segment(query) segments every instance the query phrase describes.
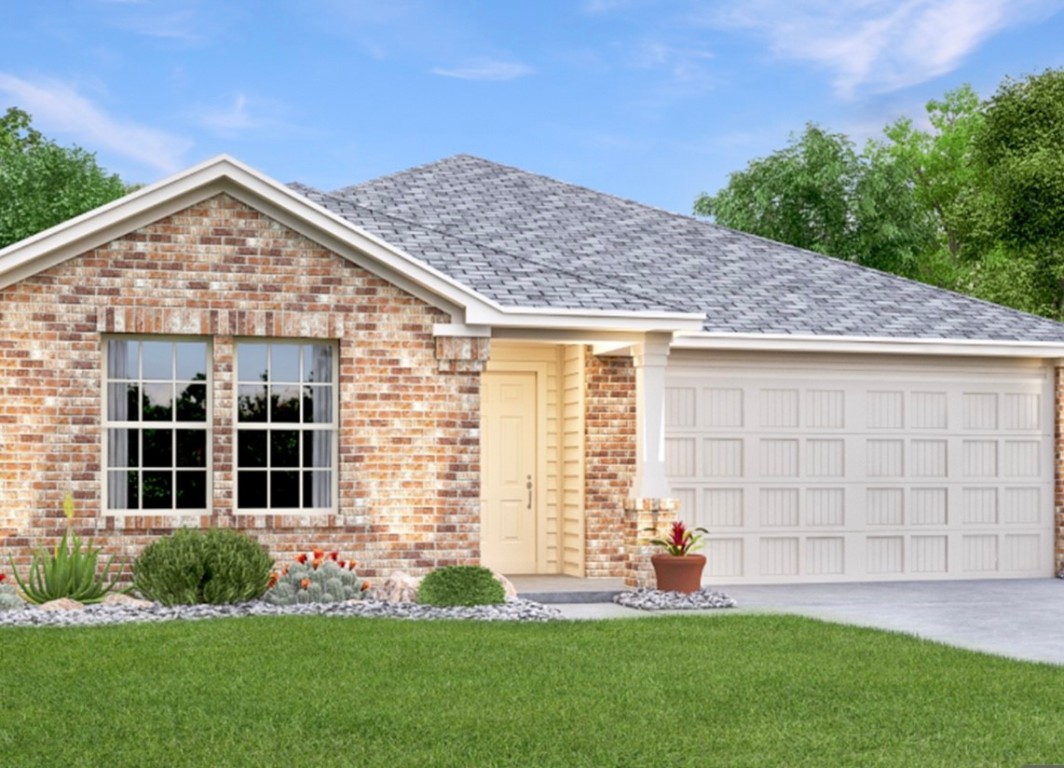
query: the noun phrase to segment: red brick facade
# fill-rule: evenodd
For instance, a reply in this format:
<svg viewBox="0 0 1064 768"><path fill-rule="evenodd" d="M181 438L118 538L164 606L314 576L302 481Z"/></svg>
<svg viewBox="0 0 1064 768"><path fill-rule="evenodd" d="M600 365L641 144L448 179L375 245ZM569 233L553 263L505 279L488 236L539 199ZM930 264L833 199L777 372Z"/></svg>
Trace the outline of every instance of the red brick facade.
<svg viewBox="0 0 1064 768"><path fill-rule="evenodd" d="M77 505L76 529L122 556L133 557L144 544L180 524L230 526L249 530L279 558L315 545L361 559L367 576L401 568L420 573L436 565L475 561L479 554L479 375L487 355L486 339L434 339L433 324L450 321L443 313L229 197L222 194L0 291L0 558L10 553L26 564L31 546L48 542L63 530L62 499L71 490ZM206 517L112 515L101 509L102 342L108 334L177 335L208 338L212 348L211 512ZM337 513L288 516L233 513L233 366L235 337L323 339L338 340L340 402Z"/></svg>
<svg viewBox="0 0 1064 768"><path fill-rule="evenodd" d="M629 495L636 466L636 380L631 358L596 357L587 350L585 364L585 501L586 548L585 563L587 577L624 578L627 555L627 532L624 516L625 501Z"/></svg>

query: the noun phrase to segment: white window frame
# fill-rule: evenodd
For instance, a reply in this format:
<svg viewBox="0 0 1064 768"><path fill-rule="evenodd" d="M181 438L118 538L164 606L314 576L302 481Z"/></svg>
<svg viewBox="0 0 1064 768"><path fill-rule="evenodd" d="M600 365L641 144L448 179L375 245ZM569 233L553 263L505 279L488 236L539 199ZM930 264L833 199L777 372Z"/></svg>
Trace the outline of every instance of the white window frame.
<svg viewBox="0 0 1064 768"><path fill-rule="evenodd" d="M104 515L115 517L136 516L178 516L207 514L212 506L213 486L213 343L209 337L141 334L132 335L110 334L101 338L102 354L101 389L102 413L101 425L102 511ZM136 342L195 343L204 345L206 354L205 368L206 416L203 422L179 421L175 410L170 421L144 421L141 413L136 420L112 420L109 385L113 381L110 375L109 346L114 341ZM135 468L111 466L109 453L110 429L135 429L141 433L152 428L172 430L175 434L179 430L201 430L205 432L204 496L205 507L177 508L176 473L199 470L196 468L179 468L174 454L171 463L171 506L167 508L144 507L143 481L144 468L143 439L138 451L139 466ZM138 507L111 508L111 471L134 471L139 473ZM117 381L132 381L142 388L145 382L178 384L188 382L176 376L176 345L172 351L171 376L170 380L143 379L143 355L138 355L139 371ZM165 471L158 468L148 468L148 471Z"/></svg>
<svg viewBox="0 0 1064 768"><path fill-rule="evenodd" d="M335 340L276 337L240 337L233 340L233 391L231 421L233 428L232 461L233 490L232 511L233 515L280 515L335 514L338 507L339 471L338 440L340 426L339 409L340 366L339 343ZM276 507L269 504L265 507L240 507L240 434L242 430L259 430L268 432L278 429L299 431L302 435L315 432L329 432L330 436L328 443L331 460L329 467L329 506ZM240 422L240 385L261 383L257 380L242 378L239 363L239 349L244 345L266 345L270 356L274 346L295 346L300 348L299 368L301 372L299 386L307 384L302 380L303 362L303 347L309 345L328 345L332 351L331 402L331 422L273 422L271 413L264 422ZM302 464L302 450L299 451L300 463L295 467L272 468L268 438L264 467L249 469L255 472L263 472L267 475L266 490L268 502L272 493L270 477L274 471L295 471L300 473L299 491L301 502L303 495L302 473L315 470ZM272 384L272 380L266 380L267 388Z"/></svg>

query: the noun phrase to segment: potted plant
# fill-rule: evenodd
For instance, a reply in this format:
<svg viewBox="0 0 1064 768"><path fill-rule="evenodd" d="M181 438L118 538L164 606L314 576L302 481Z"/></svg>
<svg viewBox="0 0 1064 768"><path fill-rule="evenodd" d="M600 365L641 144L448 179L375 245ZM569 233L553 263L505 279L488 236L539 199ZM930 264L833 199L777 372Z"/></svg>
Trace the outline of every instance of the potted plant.
<svg viewBox="0 0 1064 768"><path fill-rule="evenodd" d="M677 521L672 524L667 536L651 539L650 543L662 549L662 553L652 555L651 559L655 572L657 588L663 591L673 591L685 593L691 593L699 590L701 586L701 577L706 561L705 556L692 553L701 547L702 536L709 532L703 527L688 529L683 522ZM657 533L656 529L650 528L650 532Z"/></svg>

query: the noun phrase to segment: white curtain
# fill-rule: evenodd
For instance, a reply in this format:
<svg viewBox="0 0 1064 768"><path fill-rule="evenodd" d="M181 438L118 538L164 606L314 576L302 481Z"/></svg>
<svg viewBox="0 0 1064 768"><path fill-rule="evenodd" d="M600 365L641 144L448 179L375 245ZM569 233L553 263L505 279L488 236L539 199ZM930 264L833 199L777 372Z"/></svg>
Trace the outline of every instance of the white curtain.
<svg viewBox="0 0 1064 768"><path fill-rule="evenodd" d="M328 471L331 467L332 430L315 429L311 432L313 473L311 505L316 508L331 507L332 473ZM312 387L313 397L312 413L315 426L331 422L331 415L333 376L333 349L331 345L316 344L312 346L312 371L314 383L329 383L330 387Z"/></svg>
<svg viewBox="0 0 1064 768"><path fill-rule="evenodd" d="M129 420L128 397L129 383L123 382L119 384L114 380L131 378L128 353L130 342L122 340L113 340L108 342L108 393L107 414L109 422L124 421ZM108 429L108 454L107 459L108 509L128 509L128 471L114 471L117 467L128 467L129 447L129 429Z"/></svg>

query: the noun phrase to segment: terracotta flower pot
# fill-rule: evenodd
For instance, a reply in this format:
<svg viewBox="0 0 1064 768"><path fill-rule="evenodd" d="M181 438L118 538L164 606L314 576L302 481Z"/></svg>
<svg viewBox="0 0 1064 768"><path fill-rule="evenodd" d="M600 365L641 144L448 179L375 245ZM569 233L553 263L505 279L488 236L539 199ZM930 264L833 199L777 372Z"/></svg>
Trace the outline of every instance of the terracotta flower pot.
<svg viewBox="0 0 1064 768"><path fill-rule="evenodd" d="M691 593L699 590L701 586L701 577L706 561L705 555L691 554L680 556L658 554L650 557L655 571L657 588L663 591L673 591L685 593Z"/></svg>

